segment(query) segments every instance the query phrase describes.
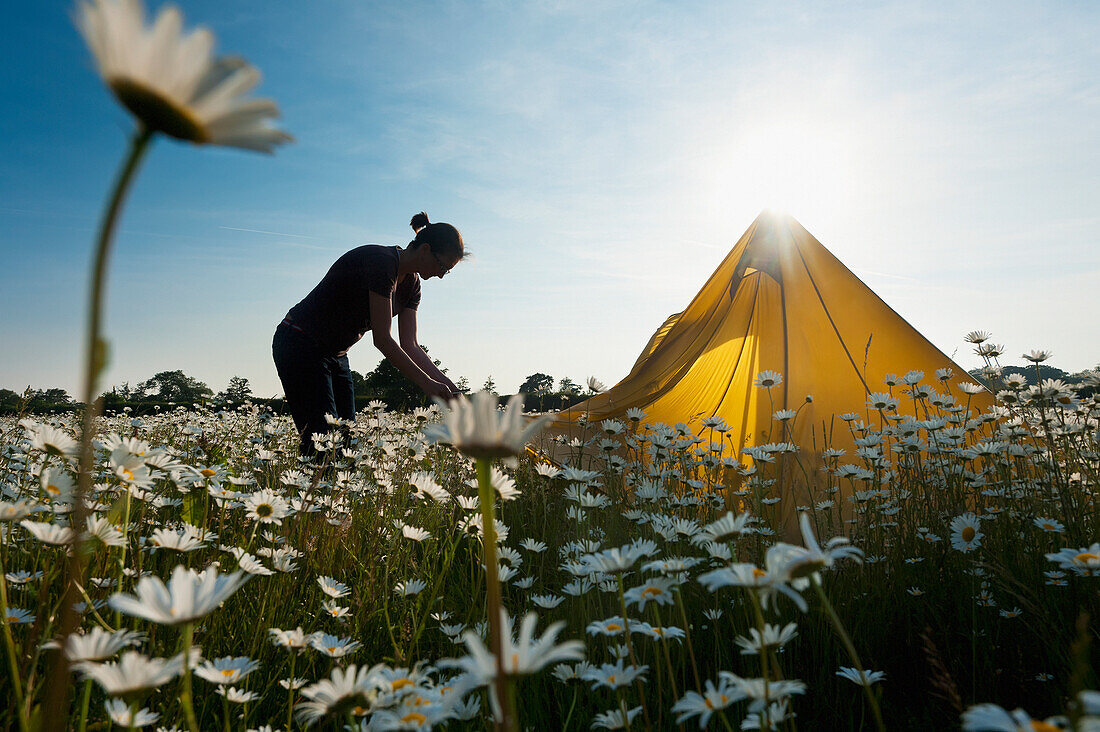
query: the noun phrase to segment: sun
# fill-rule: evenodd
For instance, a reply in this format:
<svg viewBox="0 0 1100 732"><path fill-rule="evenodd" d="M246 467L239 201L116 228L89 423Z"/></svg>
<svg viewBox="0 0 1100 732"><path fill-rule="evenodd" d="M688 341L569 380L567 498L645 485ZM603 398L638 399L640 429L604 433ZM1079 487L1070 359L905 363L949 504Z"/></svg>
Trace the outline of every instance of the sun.
<svg viewBox="0 0 1100 732"><path fill-rule="evenodd" d="M699 172L700 200L715 212L728 211L733 205L759 212L768 209L789 213L800 220L821 221L849 209L857 201L867 179L862 161L867 157L867 147L856 129L835 120L814 119L808 110L801 117L764 120L733 127L708 153L705 169Z"/></svg>

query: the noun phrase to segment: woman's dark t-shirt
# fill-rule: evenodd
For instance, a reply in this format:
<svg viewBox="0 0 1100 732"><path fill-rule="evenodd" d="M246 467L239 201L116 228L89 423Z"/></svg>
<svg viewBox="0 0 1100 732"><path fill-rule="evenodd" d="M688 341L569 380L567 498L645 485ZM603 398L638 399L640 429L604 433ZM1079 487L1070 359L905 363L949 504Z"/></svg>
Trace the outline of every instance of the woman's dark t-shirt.
<svg viewBox="0 0 1100 732"><path fill-rule="evenodd" d="M399 283L397 279L400 248L395 246L367 245L353 249L339 258L316 287L287 313L287 319L315 340L327 354L341 354L361 339L370 328L370 293L374 292L391 299L391 314L396 315L403 309L417 310L421 297L421 284L417 274L409 273Z"/></svg>

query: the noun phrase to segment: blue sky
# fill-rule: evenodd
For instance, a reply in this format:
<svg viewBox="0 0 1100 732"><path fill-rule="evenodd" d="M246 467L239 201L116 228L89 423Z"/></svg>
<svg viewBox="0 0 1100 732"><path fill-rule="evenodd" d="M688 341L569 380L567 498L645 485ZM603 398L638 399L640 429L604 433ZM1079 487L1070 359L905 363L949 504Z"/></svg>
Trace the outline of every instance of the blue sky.
<svg viewBox="0 0 1100 732"><path fill-rule="evenodd" d="M669 314L683 308L761 209L789 212L908 321L965 366L977 365L962 337L970 329L989 329L1011 358L1034 347L1054 350L1054 364L1075 372L1100 362L1100 106L1100 6L1095 3L537 2L222 2L180 2L187 27L204 24L216 32L219 53L241 54L265 74L257 95L275 98L294 143L269 156L158 140L146 159L122 219L111 267L107 335L113 349L106 385L141 381L157 371L180 368L220 391L232 375L247 376L259 396L281 392L269 352L273 327L345 250L364 243L407 244L407 220L419 209L460 228L474 257L443 280L426 283L419 319L421 340L451 371L479 386L489 374L506 393L533 372L613 383L625 374L650 335ZM70 2L14 3L0 34L9 59L0 72L0 288L6 303L0 325L0 388L62 386L77 394L89 257L95 224L133 123L104 88L71 21ZM368 372L380 357L368 341L351 350L352 368Z"/></svg>

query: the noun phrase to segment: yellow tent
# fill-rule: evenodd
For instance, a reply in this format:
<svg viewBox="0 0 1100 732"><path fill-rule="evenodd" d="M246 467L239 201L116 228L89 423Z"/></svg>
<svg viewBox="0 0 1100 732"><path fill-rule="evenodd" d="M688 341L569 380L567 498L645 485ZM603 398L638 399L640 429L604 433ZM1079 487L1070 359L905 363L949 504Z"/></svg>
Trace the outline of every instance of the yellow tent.
<svg viewBox="0 0 1100 732"><path fill-rule="evenodd" d="M632 406L645 410L645 423L688 423L694 432L707 436L700 424L702 417L722 417L737 448L787 440L800 446L803 456L818 453L825 445L847 449L849 460L857 463L848 426L834 415L853 412L877 424L876 412L867 405L869 393L889 391L883 376L918 370L925 372L922 383L972 409L992 406L992 395L985 391L972 396L958 390L959 381L970 381L969 376L880 299L792 217L768 212L759 215L684 311L670 317L651 338L627 376L614 387L557 415L556 432L576 433L576 419L584 414L592 421L623 417ZM780 373L783 381L770 390L753 386L758 374L766 370ZM798 410L797 418L780 427L771 414L780 409ZM902 397L898 412L914 414L914 404L896 387L893 394ZM954 377L945 382L936 378L937 369L952 368Z"/></svg>

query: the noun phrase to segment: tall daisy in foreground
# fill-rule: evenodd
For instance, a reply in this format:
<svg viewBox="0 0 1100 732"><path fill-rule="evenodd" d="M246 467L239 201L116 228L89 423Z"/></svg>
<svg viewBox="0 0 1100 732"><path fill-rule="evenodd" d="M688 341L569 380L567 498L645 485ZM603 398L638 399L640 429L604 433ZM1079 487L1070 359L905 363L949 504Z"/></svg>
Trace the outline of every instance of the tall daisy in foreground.
<svg viewBox="0 0 1100 732"><path fill-rule="evenodd" d="M214 36L205 27L183 33L181 12L172 5L163 6L151 26L146 26L141 0L94 0L80 3L75 22L92 52L99 74L114 95L139 121L144 128L198 144L226 145L268 152L293 138L268 123L280 113L274 101L267 99L249 99L244 96L260 82L260 71L238 57L213 58Z"/></svg>
<svg viewBox="0 0 1100 732"><path fill-rule="evenodd" d="M476 460L480 508L484 535L483 548L484 567L497 568L497 535L494 519L496 490L492 478L491 459L518 456L524 452L526 444L550 420L549 415L528 421L522 414L523 394L517 394L510 398L504 411L499 411L499 399L489 392L483 391L475 394L471 400L462 395L448 403L437 401L444 410L443 423L424 427L424 434L430 441L449 443L461 452ZM496 571L486 571L486 608L490 629L489 637L491 652L497 664L493 691L504 706L503 713L497 722L500 727L511 730L517 728L513 700L507 690L508 683L502 659L502 633L500 619L503 612L499 576Z"/></svg>
<svg viewBox="0 0 1100 732"><path fill-rule="evenodd" d="M138 123L129 150L115 182L97 234L89 299L82 401L86 405L81 433L78 486L72 502L75 508L72 525L83 526L87 509L83 497L90 494L94 461L92 444L98 407L99 379L107 360L107 344L100 332L110 246L126 194L153 135L159 133L197 144L213 144L269 152L292 138L268 123L279 114L274 101L245 98L261 79L258 70L240 58L213 58L214 37L208 30L198 29L184 35L179 10L169 5L163 6L151 26L147 26L141 0L82 0L75 11L75 22L93 54L98 73L119 102L134 115ZM83 552L73 550L69 557L60 631L63 640L75 631L79 619L73 608L84 580ZM52 675L43 728L63 728L66 706L63 702L69 663L65 654L59 654Z"/></svg>

